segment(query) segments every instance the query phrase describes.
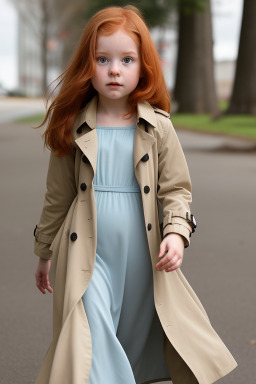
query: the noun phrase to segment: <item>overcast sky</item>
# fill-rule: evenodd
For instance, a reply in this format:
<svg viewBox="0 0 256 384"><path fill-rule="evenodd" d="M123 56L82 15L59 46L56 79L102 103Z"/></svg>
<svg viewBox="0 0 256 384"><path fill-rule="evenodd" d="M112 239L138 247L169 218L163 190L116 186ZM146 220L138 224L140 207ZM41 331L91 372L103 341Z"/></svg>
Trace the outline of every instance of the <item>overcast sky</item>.
<svg viewBox="0 0 256 384"><path fill-rule="evenodd" d="M238 47L239 36L241 23L241 19L243 0L212 0L213 22L214 48L214 56L216 60L231 59L236 59ZM16 12L10 0L0 0L0 83L4 88L11 89L15 88L17 84L17 17Z"/></svg>

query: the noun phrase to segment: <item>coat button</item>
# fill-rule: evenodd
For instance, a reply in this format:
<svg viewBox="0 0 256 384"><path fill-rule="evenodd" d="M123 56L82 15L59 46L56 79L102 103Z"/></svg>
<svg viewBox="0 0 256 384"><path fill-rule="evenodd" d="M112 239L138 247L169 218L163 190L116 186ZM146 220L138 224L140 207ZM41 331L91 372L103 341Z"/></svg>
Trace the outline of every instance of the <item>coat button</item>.
<svg viewBox="0 0 256 384"><path fill-rule="evenodd" d="M81 134L82 132L82 127L81 126L76 130L77 134Z"/></svg>
<svg viewBox="0 0 256 384"><path fill-rule="evenodd" d="M150 223L149 222L147 227L149 231L152 229L152 224Z"/></svg>
<svg viewBox="0 0 256 384"><path fill-rule="evenodd" d="M81 183L80 187L82 191L85 191L87 187L88 186L84 183Z"/></svg>
<svg viewBox="0 0 256 384"><path fill-rule="evenodd" d="M82 158L82 161L85 163L89 163L89 162L88 158L84 155Z"/></svg>
<svg viewBox="0 0 256 384"><path fill-rule="evenodd" d="M149 160L149 156L150 155L146 154L140 159L144 162L145 162Z"/></svg>
<svg viewBox="0 0 256 384"><path fill-rule="evenodd" d="M159 183L158 185L157 183L157 193L159 191L160 187Z"/></svg>
<svg viewBox="0 0 256 384"><path fill-rule="evenodd" d="M70 236L71 241L75 241L77 239L77 235L74 231Z"/></svg>
<svg viewBox="0 0 256 384"><path fill-rule="evenodd" d="M147 184L144 188L144 192L147 193L149 193L150 189L150 188Z"/></svg>

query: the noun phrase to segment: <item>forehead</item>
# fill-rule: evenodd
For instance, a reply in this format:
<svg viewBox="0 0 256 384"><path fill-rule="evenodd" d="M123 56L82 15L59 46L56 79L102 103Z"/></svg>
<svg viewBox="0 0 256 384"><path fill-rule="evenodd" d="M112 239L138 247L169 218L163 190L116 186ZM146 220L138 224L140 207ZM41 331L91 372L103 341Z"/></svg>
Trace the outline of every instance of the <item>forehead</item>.
<svg viewBox="0 0 256 384"><path fill-rule="evenodd" d="M138 47L134 40L132 38L126 31L122 30L119 30L114 33L110 35L104 35L100 33L98 34L97 38L96 47L96 51L106 51L117 52L115 51L121 52L134 51L134 53L138 53Z"/></svg>

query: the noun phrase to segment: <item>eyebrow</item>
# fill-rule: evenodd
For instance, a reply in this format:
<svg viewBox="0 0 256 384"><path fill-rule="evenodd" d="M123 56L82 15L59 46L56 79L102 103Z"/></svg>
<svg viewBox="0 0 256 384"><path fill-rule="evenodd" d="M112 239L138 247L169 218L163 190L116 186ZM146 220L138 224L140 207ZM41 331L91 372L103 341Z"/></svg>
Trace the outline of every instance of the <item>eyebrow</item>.
<svg viewBox="0 0 256 384"><path fill-rule="evenodd" d="M135 55L136 57L137 53L134 51L125 51L127 52L122 52L122 55ZM96 53L99 54L109 54L109 52L107 51L96 50Z"/></svg>

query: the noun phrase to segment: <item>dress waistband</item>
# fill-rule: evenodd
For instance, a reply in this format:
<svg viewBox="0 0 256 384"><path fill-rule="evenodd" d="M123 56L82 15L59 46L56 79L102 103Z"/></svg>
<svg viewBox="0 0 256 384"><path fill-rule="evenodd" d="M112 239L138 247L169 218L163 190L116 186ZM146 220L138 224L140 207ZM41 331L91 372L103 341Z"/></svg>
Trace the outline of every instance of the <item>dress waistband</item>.
<svg viewBox="0 0 256 384"><path fill-rule="evenodd" d="M129 192L135 193L139 193L141 192L139 187L133 186L111 186L97 185L93 184L95 192L96 191L102 191L109 192L109 191L116 192L122 192L131 193Z"/></svg>

